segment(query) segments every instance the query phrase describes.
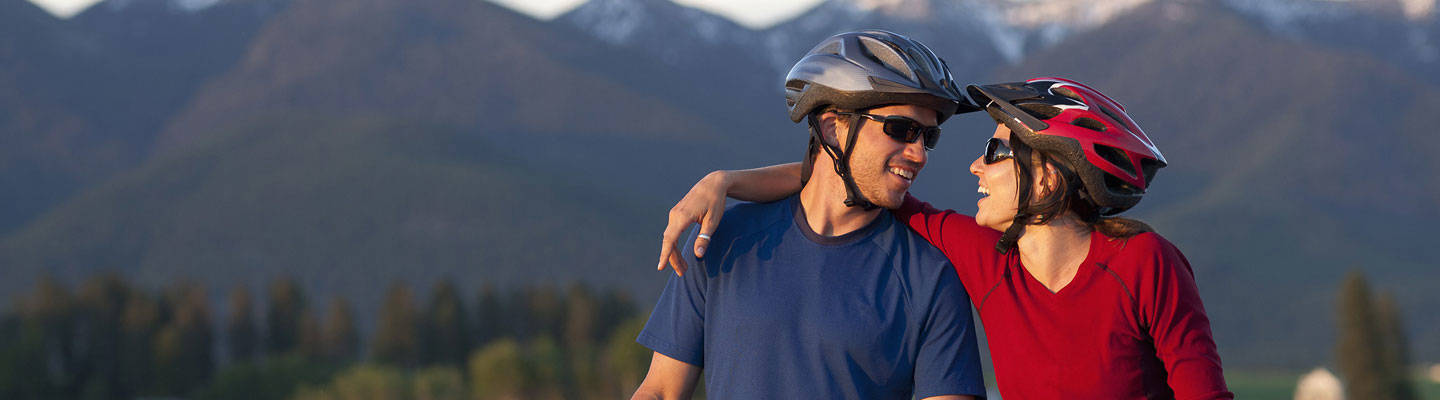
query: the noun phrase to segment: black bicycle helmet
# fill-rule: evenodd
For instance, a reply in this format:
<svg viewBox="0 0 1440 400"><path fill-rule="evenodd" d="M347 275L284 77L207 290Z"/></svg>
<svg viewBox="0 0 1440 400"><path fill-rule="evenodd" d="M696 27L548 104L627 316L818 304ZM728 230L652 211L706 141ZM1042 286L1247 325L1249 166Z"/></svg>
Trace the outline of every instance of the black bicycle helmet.
<svg viewBox="0 0 1440 400"><path fill-rule="evenodd" d="M872 209L877 207L862 195L850 174L848 157L853 149L860 124L859 115L851 117L848 139L843 150L822 141L819 126L813 115L817 111L831 108L852 111L888 105L909 104L928 108L937 112L937 121L942 123L954 114L980 110L963 93L952 77L945 62L926 46L903 35L881 30L840 33L824 40L812 49L793 66L787 75L784 86L789 116L793 122L798 122L810 115L811 149L820 146L832 157L837 175L841 177L847 189L846 205ZM803 168L802 179L808 180L812 166L808 153Z"/></svg>
<svg viewBox="0 0 1440 400"><path fill-rule="evenodd" d="M947 64L926 46L903 35L881 30L866 30L839 34L824 40L798 61L787 74L784 87L791 121L798 122L815 110L828 106L846 110L856 110L892 104L912 104L936 110L941 123L954 114L979 110L965 96L951 76Z"/></svg>

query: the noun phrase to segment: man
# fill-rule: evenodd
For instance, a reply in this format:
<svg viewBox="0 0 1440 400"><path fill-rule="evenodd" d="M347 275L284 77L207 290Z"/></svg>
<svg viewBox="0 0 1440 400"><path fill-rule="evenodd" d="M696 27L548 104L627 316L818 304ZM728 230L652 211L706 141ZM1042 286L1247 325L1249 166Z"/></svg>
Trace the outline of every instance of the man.
<svg viewBox="0 0 1440 400"><path fill-rule="evenodd" d="M634 399L689 398L703 369L707 369L707 399L803 398L894 399L930 398L965 399L984 395L967 296L945 257L885 211L899 206L939 136L938 124L957 111L974 109L959 93L944 63L923 45L898 34L878 30L839 34L820 43L791 69L785 84L792 122L807 118L812 135L800 194L779 202L735 205L716 229L702 260L689 254L679 256L698 266L688 274L672 276L638 341L655 351L650 369Z"/></svg>

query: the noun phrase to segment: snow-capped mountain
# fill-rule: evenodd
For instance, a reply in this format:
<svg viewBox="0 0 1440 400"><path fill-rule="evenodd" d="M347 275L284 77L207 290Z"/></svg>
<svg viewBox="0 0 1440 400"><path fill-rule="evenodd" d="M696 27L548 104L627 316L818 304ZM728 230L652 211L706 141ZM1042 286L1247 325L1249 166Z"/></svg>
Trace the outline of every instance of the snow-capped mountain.
<svg viewBox="0 0 1440 400"><path fill-rule="evenodd" d="M792 20L782 23L762 32L767 60L772 68L783 71L823 38L840 32L864 29L884 29L907 35L927 44L945 59L957 76L975 74L1018 57L1023 47L1022 33L1004 23L995 9L975 0L942 1L920 0L830 0Z"/></svg>
<svg viewBox="0 0 1440 400"><path fill-rule="evenodd" d="M1225 0L1225 4L1248 15L1260 17L1266 20L1272 28L1281 27L1298 22L1341 19L1365 14L1392 17L1400 17L1411 22L1420 22L1432 18L1435 12L1436 0L1352 0L1344 1L1322 0Z"/></svg>
<svg viewBox="0 0 1440 400"><path fill-rule="evenodd" d="M1306 0L1226 0L1226 4L1235 11L1260 21L1270 30L1293 39L1314 43L1323 46L1374 55L1416 75L1440 84L1440 26L1440 16L1435 11L1436 0L1362 0L1338 1Z"/></svg>
<svg viewBox="0 0 1440 400"><path fill-rule="evenodd" d="M613 45L632 48L654 56L668 64L677 65L695 53L710 53L734 51L754 42L756 33L726 18L700 10L676 4L669 0L591 0L557 18L557 22L574 27L602 41Z"/></svg>
<svg viewBox="0 0 1440 400"><path fill-rule="evenodd" d="M677 5L668 0L591 0L556 20L608 43L657 55L662 62L673 65L697 52L713 52L715 48L739 49L762 61L767 68L783 73L796 59L821 39L839 32L862 29L886 29L914 37L936 49L958 73L978 73L1000 64L1018 62L1026 53L1058 42L1071 34L1100 26L1116 16L1152 0L1113 0L1105 1L1065 0L1026 1L1004 0L828 0L795 18L757 32L705 11Z"/></svg>

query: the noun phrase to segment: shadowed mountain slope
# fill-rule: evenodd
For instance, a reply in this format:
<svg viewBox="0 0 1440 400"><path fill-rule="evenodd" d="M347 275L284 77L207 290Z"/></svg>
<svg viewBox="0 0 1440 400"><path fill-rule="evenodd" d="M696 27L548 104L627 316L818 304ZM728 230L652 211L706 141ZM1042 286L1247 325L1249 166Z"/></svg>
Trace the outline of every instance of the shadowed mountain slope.
<svg viewBox="0 0 1440 400"><path fill-rule="evenodd" d="M0 150L0 185L24 190L7 191L0 199L0 233L11 231L85 186L101 181L116 171L129 168L145 160L157 131L205 80L228 68L270 11L283 5L283 1L231 1L193 13L177 11L163 1L144 0L101 4L69 20L59 20L24 0L0 0L0 109L0 132L6 143Z"/></svg>
<svg viewBox="0 0 1440 400"><path fill-rule="evenodd" d="M106 269L117 270L139 282L157 286L185 276L219 289L243 282L258 288L274 276L292 275L320 296L343 295L356 300L363 310L372 310L389 282L400 280L422 285L448 278L463 286L491 284L501 288L538 281L560 284L577 280L647 292L665 279L650 269L655 224L649 210L592 191L575 177L550 174L495 151L481 132L437 124L373 118L329 118L312 115L278 115L235 124L185 153L161 157L76 197L0 245L0 264L12 267L0 289L13 294L43 272L68 280Z"/></svg>
<svg viewBox="0 0 1440 400"><path fill-rule="evenodd" d="M162 150L195 142L208 132L248 116L299 110L337 115L387 115L489 129L521 127L528 131L557 132L584 126L590 132L628 132L633 135L672 134L674 126L690 126L689 134L705 130L705 124L689 113L565 63L553 61L559 55L594 54L598 52L589 40L566 37L547 29L545 25L488 2L455 0L400 1L396 0L299 0L267 24L234 70L208 85L169 125L158 143Z"/></svg>

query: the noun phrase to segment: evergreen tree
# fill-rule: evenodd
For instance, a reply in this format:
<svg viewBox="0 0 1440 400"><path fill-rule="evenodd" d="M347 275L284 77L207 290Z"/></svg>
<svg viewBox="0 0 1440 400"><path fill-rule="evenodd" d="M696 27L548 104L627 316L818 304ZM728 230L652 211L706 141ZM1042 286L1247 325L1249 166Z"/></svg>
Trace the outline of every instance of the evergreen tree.
<svg viewBox="0 0 1440 400"><path fill-rule="evenodd" d="M76 351L68 363L73 377L71 392L80 397L118 398L130 395L121 381L121 319L126 303L135 291L115 273L103 273L87 279L77 292L78 304L74 339Z"/></svg>
<svg viewBox="0 0 1440 400"><path fill-rule="evenodd" d="M17 334L25 345L17 349L17 358L20 362L33 361L30 365L20 364L17 368L33 370L44 379L26 381L26 387L18 390L35 395L31 398L52 398L73 396L71 388L75 385L74 364L78 361L76 345L76 326L78 302L67 289L51 276L45 274L37 283L35 290L19 307L24 322L17 329Z"/></svg>
<svg viewBox="0 0 1440 400"><path fill-rule="evenodd" d="M43 329L34 321L8 315L0 318L0 398L25 400L59 398L60 394L48 373L46 341Z"/></svg>
<svg viewBox="0 0 1440 400"><path fill-rule="evenodd" d="M477 348L482 347L492 341L506 334L505 327L513 327L506 316L506 309L501 297L497 294L492 286L486 285L479 293L476 303L476 317L474 325L474 342Z"/></svg>
<svg viewBox="0 0 1440 400"><path fill-rule="evenodd" d="M455 367L462 366L470 351L469 330L464 308L456 288L446 280L439 281L433 290L431 299L427 307L424 322L422 350L422 363L427 365L439 364Z"/></svg>
<svg viewBox="0 0 1440 400"><path fill-rule="evenodd" d="M168 299L172 317L166 326L159 333L155 346L157 381L161 394L176 396L186 395L208 381L214 369L213 344L213 334L207 304L207 297L202 289L196 285L186 283L179 286Z"/></svg>
<svg viewBox="0 0 1440 400"><path fill-rule="evenodd" d="M635 313L635 304L623 291L612 289L607 291L601 302L599 317L597 324L597 333L603 335L616 329L622 324L627 322L632 318ZM601 336L596 338L601 341L609 336Z"/></svg>
<svg viewBox="0 0 1440 400"><path fill-rule="evenodd" d="M347 300L337 297L332 302L326 316L322 331L324 348L324 358L328 361L336 363L346 363L355 360L358 350L359 340L351 307Z"/></svg>
<svg viewBox="0 0 1440 400"><path fill-rule="evenodd" d="M127 301L121 323L122 332L120 369L121 381L125 385L124 392L135 394L146 394L154 392L155 370L154 346L164 313L159 302L149 295L138 293Z"/></svg>
<svg viewBox="0 0 1440 400"><path fill-rule="evenodd" d="M418 338L418 319L415 312L411 293L407 286L399 282L392 284L383 303L371 349L371 356L376 362L404 367L412 367L416 365L419 357Z"/></svg>
<svg viewBox="0 0 1440 400"><path fill-rule="evenodd" d="M1409 373L1410 360L1408 352L1408 340L1404 332L1403 324L1399 307L1392 295L1387 292L1379 296L1375 303L1377 328L1382 341L1382 345L1380 353L1385 375L1388 377L1387 386L1392 399L1399 400L1415 400L1417 395Z"/></svg>
<svg viewBox="0 0 1440 400"><path fill-rule="evenodd" d="M569 349L583 349L592 347L599 336L598 323L600 308L599 302L585 285L577 283L568 288L565 298L564 322L562 328L563 333L562 337L564 346Z"/></svg>
<svg viewBox="0 0 1440 400"><path fill-rule="evenodd" d="M321 358L326 354L323 335L319 321L312 311L306 310L302 315L300 319L299 336L299 342L297 345L297 351L301 356L311 360L316 360Z"/></svg>
<svg viewBox="0 0 1440 400"><path fill-rule="evenodd" d="M1339 299L1337 320L1340 329L1338 336L1336 353L1338 369L1345 384L1347 399L1373 399L1378 400L1389 399L1387 385L1381 354L1382 342L1378 331L1369 286L1359 269L1351 272L1342 285Z"/></svg>
<svg viewBox="0 0 1440 400"><path fill-rule="evenodd" d="M564 320L561 330L564 364L568 366L569 384L563 386L568 390L564 393L566 398L577 398L586 393L594 393L603 390L604 380L598 367L598 352L596 343L600 332L599 323L602 306L599 299L583 284L576 283L567 289L565 299Z"/></svg>
<svg viewBox="0 0 1440 400"><path fill-rule="evenodd" d="M519 337L524 338L546 337L552 340L558 339L564 311L564 303L556 288L548 286L529 288L517 293L521 300L511 304L523 304L523 323L515 324L522 327Z"/></svg>
<svg viewBox="0 0 1440 400"><path fill-rule="evenodd" d="M307 307L300 286L292 279L288 277L282 277L273 281L269 288L268 306L266 316L266 340L269 353L276 355L283 354L293 351L299 343L300 329L300 320Z"/></svg>
<svg viewBox="0 0 1440 400"><path fill-rule="evenodd" d="M258 333L254 318L254 306L249 289L243 285L237 285L229 294L229 317L225 326L227 345L227 349L231 360L235 362L247 362L253 360L258 354L259 346Z"/></svg>

